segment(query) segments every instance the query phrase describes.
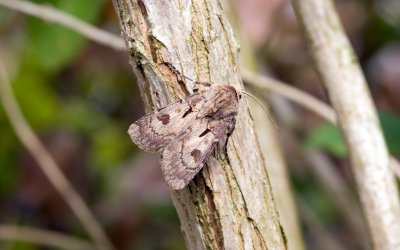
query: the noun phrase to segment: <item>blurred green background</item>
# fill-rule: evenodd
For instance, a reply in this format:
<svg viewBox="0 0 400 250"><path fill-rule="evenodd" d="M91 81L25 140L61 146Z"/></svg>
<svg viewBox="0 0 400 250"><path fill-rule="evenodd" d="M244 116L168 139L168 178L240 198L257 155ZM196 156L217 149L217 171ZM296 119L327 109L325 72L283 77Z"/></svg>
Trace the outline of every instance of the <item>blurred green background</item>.
<svg viewBox="0 0 400 250"><path fill-rule="evenodd" d="M157 156L145 154L132 144L126 132L130 124L143 115L143 107L139 92L129 65L127 55L87 40L73 31L5 8L0 5L0 50L10 72L13 89L24 114L30 124L48 148L66 175L93 210L115 244L120 249L184 249L185 245L179 229L179 222L169 197L169 193L161 174ZM396 1L349 0L337 2L338 10L350 39L359 57L369 83L371 92L379 111L381 121L390 151L395 157L400 155L400 8ZM33 159L18 140L1 106L0 111L0 224L27 225L59 231L84 238L88 237L68 207L51 186ZM239 17L239 25L247 35L249 44L258 52L265 66L272 75L327 101L314 71L303 40L287 1L252 1L238 0L233 2ZM296 194L309 204L329 231L348 249L355 249L346 227L340 218L341 214L335 206L335 198L328 196L308 168L304 167L307 163L300 159L282 141ZM322 149L354 192L353 182L348 167L346 148L338 130L312 114L295 107L302 112L303 128L293 132L301 150ZM86 1L74 0L44 0L34 2L47 4L71 14L102 29L115 34L121 34L111 1L97 0ZM39 246L20 242L0 241L0 249L44 249ZM314 242L308 228L304 226L305 239L312 250ZM264 18L269 13L279 16L279 20Z"/></svg>

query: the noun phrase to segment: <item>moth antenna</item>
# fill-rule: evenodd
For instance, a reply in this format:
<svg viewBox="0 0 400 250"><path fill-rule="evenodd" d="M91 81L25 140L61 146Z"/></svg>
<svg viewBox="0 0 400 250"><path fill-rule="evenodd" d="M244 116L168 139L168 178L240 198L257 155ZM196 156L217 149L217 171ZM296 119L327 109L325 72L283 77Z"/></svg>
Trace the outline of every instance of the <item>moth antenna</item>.
<svg viewBox="0 0 400 250"><path fill-rule="evenodd" d="M267 116L277 130L279 131L279 128L276 123L272 118L268 110L265 106L257 97L253 95L248 92L244 91L241 91L241 93L249 97L250 97L258 103L262 108L265 112Z"/></svg>
<svg viewBox="0 0 400 250"><path fill-rule="evenodd" d="M190 81L194 82L194 80L186 76L179 72L180 75Z"/></svg>

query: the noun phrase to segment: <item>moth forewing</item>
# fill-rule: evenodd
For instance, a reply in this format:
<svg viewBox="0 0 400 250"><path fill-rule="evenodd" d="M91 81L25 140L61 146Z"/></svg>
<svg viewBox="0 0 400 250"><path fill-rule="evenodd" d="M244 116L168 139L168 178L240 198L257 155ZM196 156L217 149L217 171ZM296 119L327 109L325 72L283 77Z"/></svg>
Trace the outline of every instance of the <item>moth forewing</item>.
<svg viewBox="0 0 400 250"><path fill-rule="evenodd" d="M227 132L231 133L234 127L235 120L238 110L238 102L240 98L240 92L230 85L225 84L223 85L213 85L204 91L196 93L186 97L159 110L151 113L143 117L130 126L128 132L132 139L132 141L145 151L154 152L163 150L161 164L162 170L168 184L174 189L181 189L186 186L201 169L209 157L218 142Z"/></svg>
<svg viewBox="0 0 400 250"><path fill-rule="evenodd" d="M129 129L128 132L133 142L141 149L148 152L157 152L165 147L182 132L182 131L195 117L195 113L189 112L191 108L190 102L192 99L196 99L199 94L195 94L170 104L165 107L144 116L132 124Z"/></svg>

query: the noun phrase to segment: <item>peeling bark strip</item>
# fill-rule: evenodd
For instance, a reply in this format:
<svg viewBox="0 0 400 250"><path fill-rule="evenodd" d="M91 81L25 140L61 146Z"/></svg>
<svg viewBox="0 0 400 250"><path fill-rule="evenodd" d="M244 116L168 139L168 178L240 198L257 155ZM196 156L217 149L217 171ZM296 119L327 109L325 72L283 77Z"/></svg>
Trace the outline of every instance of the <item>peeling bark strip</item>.
<svg viewBox="0 0 400 250"><path fill-rule="evenodd" d="M237 62L238 45L228 24L219 1L148 0L144 1L130 0L114 0L114 5L120 20L122 30L131 58L131 63L138 80L142 96L148 106L148 111L165 106L169 103L193 92L193 83L189 81L182 82L167 64L169 63L183 74L193 79L215 83L229 83L240 89L241 85ZM173 191L171 195L182 224L181 228L189 249L286 249L267 175L263 170L265 166L254 131L248 108L245 101L240 104L235 131L228 142L226 155L222 152L217 152L214 157L210 157L208 164L189 186L181 191Z"/></svg>
<svg viewBox="0 0 400 250"><path fill-rule="evenodd" d="M367 220L375 249L400 249L400 208L398 192L394 178L389 166L389 156L376 113L375 108L368 91L367 84L358 63L355 55L344 32L334 7L333 1L319 0L293 0L297 16L301 22L310 46L316 66L322 81L327 90L338 117L339 124L349 149L352 170L355 178L364 214Z"/></svg>

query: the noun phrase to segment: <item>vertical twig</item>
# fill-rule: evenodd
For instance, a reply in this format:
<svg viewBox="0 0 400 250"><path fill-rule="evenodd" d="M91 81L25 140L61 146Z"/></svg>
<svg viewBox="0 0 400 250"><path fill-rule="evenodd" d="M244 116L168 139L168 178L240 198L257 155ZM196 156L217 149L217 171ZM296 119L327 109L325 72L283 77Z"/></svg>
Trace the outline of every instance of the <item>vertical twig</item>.
<svg viewBox="0 0 400 250"><path fill-rule="evenodd" d="M306 36L318 71L338 117L338 121L349 149L352 170L355 178L364 213L367 220L375 249L400 249L400 204L393 174L390 169L389 157L385 143L376 113L375 108L368 91L367 85L356 58L342 27L332 1L328 0L293 0L296 13L303 27Z"/></svg>

